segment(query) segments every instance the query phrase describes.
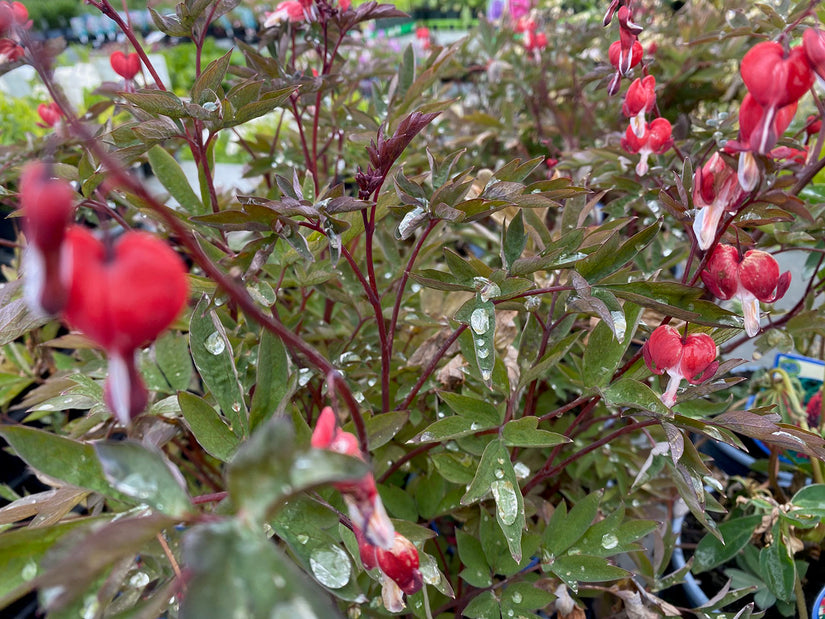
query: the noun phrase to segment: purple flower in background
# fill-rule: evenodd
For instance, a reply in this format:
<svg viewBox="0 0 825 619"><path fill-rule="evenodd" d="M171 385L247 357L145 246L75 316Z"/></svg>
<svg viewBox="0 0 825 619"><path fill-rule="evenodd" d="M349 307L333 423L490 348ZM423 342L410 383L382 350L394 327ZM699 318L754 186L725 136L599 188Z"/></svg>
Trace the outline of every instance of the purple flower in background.
<svg viewBox="0 0 825 619"><path fill-rule="evenodd" d="M489 21L493 21L498 20L501 16L504 10L504 4L503 0L489 0L487 8L487 17Z"/></svg>

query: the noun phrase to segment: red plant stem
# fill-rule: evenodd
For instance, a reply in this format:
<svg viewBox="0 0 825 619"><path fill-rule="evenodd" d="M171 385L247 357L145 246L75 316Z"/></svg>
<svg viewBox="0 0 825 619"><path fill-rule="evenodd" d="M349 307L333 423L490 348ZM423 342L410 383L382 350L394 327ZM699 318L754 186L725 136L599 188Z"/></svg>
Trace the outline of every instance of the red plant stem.
<svg viewBox="0 0 825 619"><path fill-rule="evenodd" d="M217 503L225 499L228 495L228 491L219 492L201 495L193 497L191 500L193 504Z"/></svg>
<svg viewBox="0 0 825 619"><path fill-rule="evenodd" d="M385 482L388 478L405 464L414 458L436 447L440 446L440 442L434 442L421 445L406 453L397 460L393 462L391 466L376 480L380 483Z"/></svg>
<svg viewBox="0 0 825 619"><path fill-rule="evenodd" d="M403 410L407 409L412 401L416 396L423 385L433 372L438 363L449 348L468 327L466 324L461 324L444 343L422 372L412 389L405 399L400 405L396 406L394 410Z"/></svg>
<svg viewBox="0 0 825 619"><path fill-rule="evenodd" d="M158 88L163 91L167 90L131 28L125 23L117 12L107 0L87 0L87 3L93 6L115 22L130 42L144 65L150 73Z"/></svg>
<svg viewBox="0 0 825 619"><path fill-rule="evenodd" d="M103 162L117 184L133 192L146 203L179 239L181 244L187 249L195 263L215 282L218 288L224 290L246 315L279 338L290 351L305 358L313 365L329 376L336 392L342 396L351 414L362 452L369 453L369 442L362 414L345 379L323 355L276 319L263 313L241 283L222 272L203 251L192 233L173 211L158 202L140 182L123 170L115 158L98 143L95 138L78 120L73 114L66 118L73 131L85 141L89 149ZM53 80L41 62L34 58L32 63L53 99L66 109L71 109L60 90L56 88Z"/></svg>
<svg viewBox="0 0 825 619"><path fill-rule="evenodd" d="M531 479L525 485L522 489L524 494L528 493L532 488L545 479L554 476L564 469L568 465L587 454L607 444L620 436L642 428L658 424L658 420L649 419L649 420L636 422L618 429L612 433L582 448L554 467L539 472Z"/></svg>

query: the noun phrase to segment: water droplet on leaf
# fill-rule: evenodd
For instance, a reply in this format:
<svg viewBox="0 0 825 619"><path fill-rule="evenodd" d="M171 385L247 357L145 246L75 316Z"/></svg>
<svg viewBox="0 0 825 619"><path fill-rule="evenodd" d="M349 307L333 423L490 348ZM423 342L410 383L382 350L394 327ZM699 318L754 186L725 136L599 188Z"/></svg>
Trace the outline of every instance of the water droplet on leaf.
<svg viewBox="0 0 825 619"><path fill-rule="evenodd" d="M504 476L504 471L501 469L496 469L494 473L495 477L498 479L502 479Z"/></svg>
<svg viewBox="0 0 825 619"><path fill-rule="evenodd" d="M506 525L510 525L514 523L518 515L519 511L518 501L515 489L510 481L504 481L496 480L491 483L491 489L497 508L497 514L501 522Z"/></svg>
<svg viewBox="0 0 825 619"><path fill-rule="evenodd" d="M470 321L471 327L476 334L483 335L490 329L490 317L488 311L483 308L477 308L472 312Z"/></svg>
<svg viewBox="0 0 825 619"><path fill-rule="evenodd" d="M518 592L514 592L512 596L512 599L514 603L519 604L522 602L522 594Z"/></svg>
<svg viewBox="0 0 825 619"><path fill-rule="evenodd" d="M602 540L601 543L602 547L609 550L617 547L619 542L618 538L612 533L609 533L602 536Z"/></svg>
<svg viewBox="0 0 825 619"><path fill-rule="evenodd" d="M215 331L206 338L204 345L208 352L214 355L220 355L225 349L225 342L218 331Z"/></svg>
<svg viewBox="0 0 825 619"><path fill-rule="evenodd" d="M344 550L337 546L331 546L324 548L315 550L310 557L310 566L313 573L317 580L322 584L332 589L337 589L345 586L349 581L351 573L351 564L349 558Z"/></svg>

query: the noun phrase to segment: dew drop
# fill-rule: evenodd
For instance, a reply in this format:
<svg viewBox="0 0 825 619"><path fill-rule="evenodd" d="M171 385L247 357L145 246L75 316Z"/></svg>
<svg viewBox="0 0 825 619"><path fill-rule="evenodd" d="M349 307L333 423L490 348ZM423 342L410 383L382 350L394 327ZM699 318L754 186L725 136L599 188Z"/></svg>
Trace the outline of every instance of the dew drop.
<svg viewBox="0 0 825 619"><path fill-rule="evenodd" d="M276 574L274 575L273 576L273 584L274 584L276 588L282 588L286 585L286 581L280 574Z"/></svg>
<svg viewBox="0 0 825 619"><path fill-rule="evenodd" d="M484 347L486 343L486 341L485 340L481 338L477 338L475 341L476 346L480 347Z"/></svg>
<svg viewBox="0 0 825 619"><path fill-rule="evenodd" d="M483 335L490 329L490 317L488 311L483 308L477 308L472 312L470 321L471 327L476 334Z"/></svg>
<svg viewBox="0 0 825 619"><path fill-rule="evenodd" d="M485 348L479 348L476 352L477 357L481 359L486 359L490 354L490 350Z"/></svg>
<svg viewBox="0 0 825 619"><path fill-rule="evenodd" d="M85 597L84 603L80 612L81 619L94 619L97 615L100 608L100 603L97 597L93 595Z"/></svg>
<svg viewBox="0 0 825 619"><path fill-rule="evenodd" d="M507 616L509 617L513 617L515 613L513 613L515 612L511 609L507 611Z"/></svg>
<svg viewBox="0 0 825 619"><path fill-rule="evenodd" d="M504 471L501 469L496 469L494 473L495 477L498 479L503 479L504 475Z"/></svg>
<svg viewBox="0 0 825 619"><path fill-rule="evenodd" d="M472 422L470 426L470 430L475 431L479 429L479 425L475 422Z"/></svg>
<svg viewBox="0 0 825 619"><path fill-rule="evenodd" d="M497 508L497 514L501 522L506 525L510 525L514 523L518 515L519 511L518 501L516 492L511 482L507 481L496 480L491 483L491 489Z"/></svg>
<svg viewBox="0 0 825 619"><path fill-rule="evenodd" d="M619 543L618 539L613 533L608 533L604 535L603 534L601 542L602 547L609 550L617 547Z"/></svg>
<svg viewBox="0 0 825 619"><path fill-rule="evenodd" d="M300 534L296 536L297 541L302 545L306 544L309 540L309 536L305 534Z"/></svg>
<svg viewBox="0 0 825 619"><path fill-rule="evenodd" d="M225 349L225 342L218 331L215 331L206 338L204 345L207 351L216 356L221 354Z"/></svg>
<svg viewBox="0 0 825 619"><path fill-rule="evenodd" d="M142 588L149 584L150 580L149 575L144 572L139 571L132 576L129 581L130 586L137 588Z"/></svg>
<svg viewBox="0 0 825 619"><path fill-rule="evenodd" d="M517 479L525 479L530 476L531 471L528 466L521 462L517 462L514 466L514 471Z"/></svg>
<svg viewBox="0 0 825 619"><path fill-rule="evenodd" d="M36 576L38 571L38 567L35 561L30 559L23 568L21 572L21 576L24 581L27 581L32 579Z"/></svg>
<svg viewBox="0 0 825 619"><path fill-rule="evenodd" d="M233 405L232 403L231 407L234 413L239 413L241 409L241 406L239 402L233 402Z"/></svg>
<svg viewBox="0 0 825 619"><path fill-rule="evenodd" d="M522 601L522 594L519 592L514 592L512 596L512 599L515 604L520 604Z"/></svg>
<svg viewBox="0 0 825 619"><path fill-rule="evenodd" d="M349 581L351 573L351 564L349 558L343 549L337 546L331 546L324 548L315 550L310 557L310 566L313 573L317 580L323 585L333 589L338 589L344 587Z"/></svg>
<svg viewBox="0 0 825 619"><path fill-rule="evenodd" d="M484 368L481 372L482 379L485 381L489 381L491 378L492 374L491 370L485 369Z"/></svg>

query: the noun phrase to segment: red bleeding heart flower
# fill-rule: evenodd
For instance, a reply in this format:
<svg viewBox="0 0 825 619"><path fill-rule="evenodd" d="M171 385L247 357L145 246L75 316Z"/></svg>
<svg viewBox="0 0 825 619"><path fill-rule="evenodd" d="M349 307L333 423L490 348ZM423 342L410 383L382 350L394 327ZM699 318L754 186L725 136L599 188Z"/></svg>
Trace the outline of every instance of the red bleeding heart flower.
<svg viewBox="0 0 825 619"><path fill-rule="evenodd" d="M774 116L771 126L764 128L766 111L749 92L744 98L739 111L739 139L728 141L724 148L725 152L732 153L739 153L738 177L741 187L746 191L752 191L759 183L761 175L754 153L763 154L771 154L766 150L773 147L778 139L788 128L797 110L797 103L794 102L778 110Z"/></svg>
<svg viewBox="0 0 825 619"><path fill-rule="evenodd" d="M665 393L661 396L662 402L670 408L675 404L677 391L682 379L686 379L690 384L700 384L714 375L718 367L716 345L713 339L705 333L690 334L684 339L674 327L667 325L661 325L655 329L642 349L643 357L648 368L655 374L660 375L666 372L670 377Z"/></svg>
<svg viewBox="0 0 825 619"><path fill-rule="evenodd" d="M21 2L17 1L12 2L4 1L0 3L0 36L4 35L10 31L14 25L29 29L33 23L28 18L28 12L26 7Z"/></svg>
<svg viewBox="0 0 825 619"><path fill-rule="evenodd" d="M20 181L20 205L24 218L23 222L28 244L23 256L25 295L27 303L34 311L50 314L57 314L65 306L67 290L61 279L61 255L66 228L72 217L74 192L68 182L62 179L52 178L49 166L41 162L32 162L24 168Z"/></svg>
<svg viewBox="0 0 825 619"><path fill-rule="evenodd" d="M814 115L809 115L806 120L805 131L808 138L818 134L821 130L822 126L822 118Z"/></svg>
<svg viewBox="0 0 825 619"><path fill-rule="evenodd" d="M423 577L419 569L419 556L417 548L405 537L396 532L391 547L387 549L380 548L372 545L358 528L353 528L359 545L359 555L366 570L379 569L381 573L382 599L386 609L392 612L399 612L404 609L403 594L411 595L419 591L423 586Z"/></svg>
<svg viewBox="0 0 825 619"><path fill-rule="evenodd" d="M115 72L126 80L130 80L134 78L140 70L141 64L140 59L138 54L134 52L127 55L122 50L117 50L110 55L110 63L112 68Z"/></svg>
<svg viewBox="0 0 825 619"><path fill-rule="evenodd" d="M627 127L625 135L621 142L622 147L629 153L642 155L636 167L636 173L640 176L645 175L648 170L648 157L652 154L662 154L674 144L671 135L672 129L670 122L663 118L658 118L647 124L642 137L637 137L631 125Z"/></svg>
<svg viewBox="0 0 825 619"><path fill-rule="evenodd" d="M807 28L803 34L803 48L809 63L816 75L821 79L825 79L825 32L815 28Z"/></svg>
<svg viewBox="0 0 825 619"><path fill-rule="evenodd" d="M39 115L43 123L36 123L42 127L53 127L63 118L63 113L57 102L52 102L48 104L40 104L37 109Z"/></svg>
<svg viewBox="0 0 825 619"><path fill-rule="evenodd" d="M723 300L734 298L739 299L743 307L745 330L751 338L759 332L759 302L771 303L784 296L791 282L791 275L789 271L781 275L778 264L771 254L757 250L749 250L740 261L738 249L729 245L718 245L707 262L705 270L701 274L701 278L711 293Z"/></svg>
<svg viewBox="0 0 825 619"><path fill-rule="evenodd" d="M361 480L333 483L334 487L341 492L347 506L349 514L354 526L363 531L367 539L371 544L387 549L392 548L394 536L394 528L386 512L377 490L372 473L367 473ZM364 459L355 436L338 428L335 413L331 407L325 407L319 417L311 439L311 447L319 449L324 449Z"/></svg>
<svg viewBox="0 0 825 619"><path fill-rule="evenodd" d="M735 171L730 167L722 156L717 152L700 168L695 172L694 179L693 202L698 211L693 225L693 229L700 249L707 250L712 244L716 237L718 226L723 213L727 211L734 211L745 195L738 181Z"/></svg>
<svg viewBox="0 0 825 619"><path fill-rule="evenodd" d="M524 39L525 48L530 51L538 51L543 49L547 46L548 42L546 35L542 32L536 32L532 30L528 30L525 34Z"/></svg>
<svg viewBox="0 0 825 619"><path fill-rule="evenodd" d="M645 114L650 112L655 105L656 101L655 87L656 83L654 76L649 75L642 78L638 78L632 82L626 94L622 109L624 115L630 119L630 125L634 133L638 138L643 136L646 126Z"/></svg>
<svg viewBox="0 0 825 619"><path fill-rule="evenodd" d="M630 70L641 62L644 52L642 45L637 41L632 42L628 48L624 49L621 41L614 41L610 46L608 50L608 57L611 64L622 75L626 75Z"/></svg>
<svg viewBox="0 0 825 619"><path fill-rule="evenodd" d="M756 45L747 52L743 58L740 70L741 75L746 86L756 103L764 109L750 139L752 150L763 155L776 143L775 118L780 109L797 102L812 86L814 78L808 59L802 46L795 47L787 55L783 46L775 42L767 41Z"/></svg>
<svg viewBox="0 0 825 619"><path fill-rule="evenodd" d="M135 231L126 232L115 243L107 244L97 239L88 229L72 225L67 231L64 264L69 293L64 315L66 322L105 349L109 359L109 373L106 383L106 401L121 423L125 425L146 407L147 394L136 368L135 352L139 347L157 338L172 322L184 306L188 295L185 265L179 256L164 242L148 233Z"/></svg>

